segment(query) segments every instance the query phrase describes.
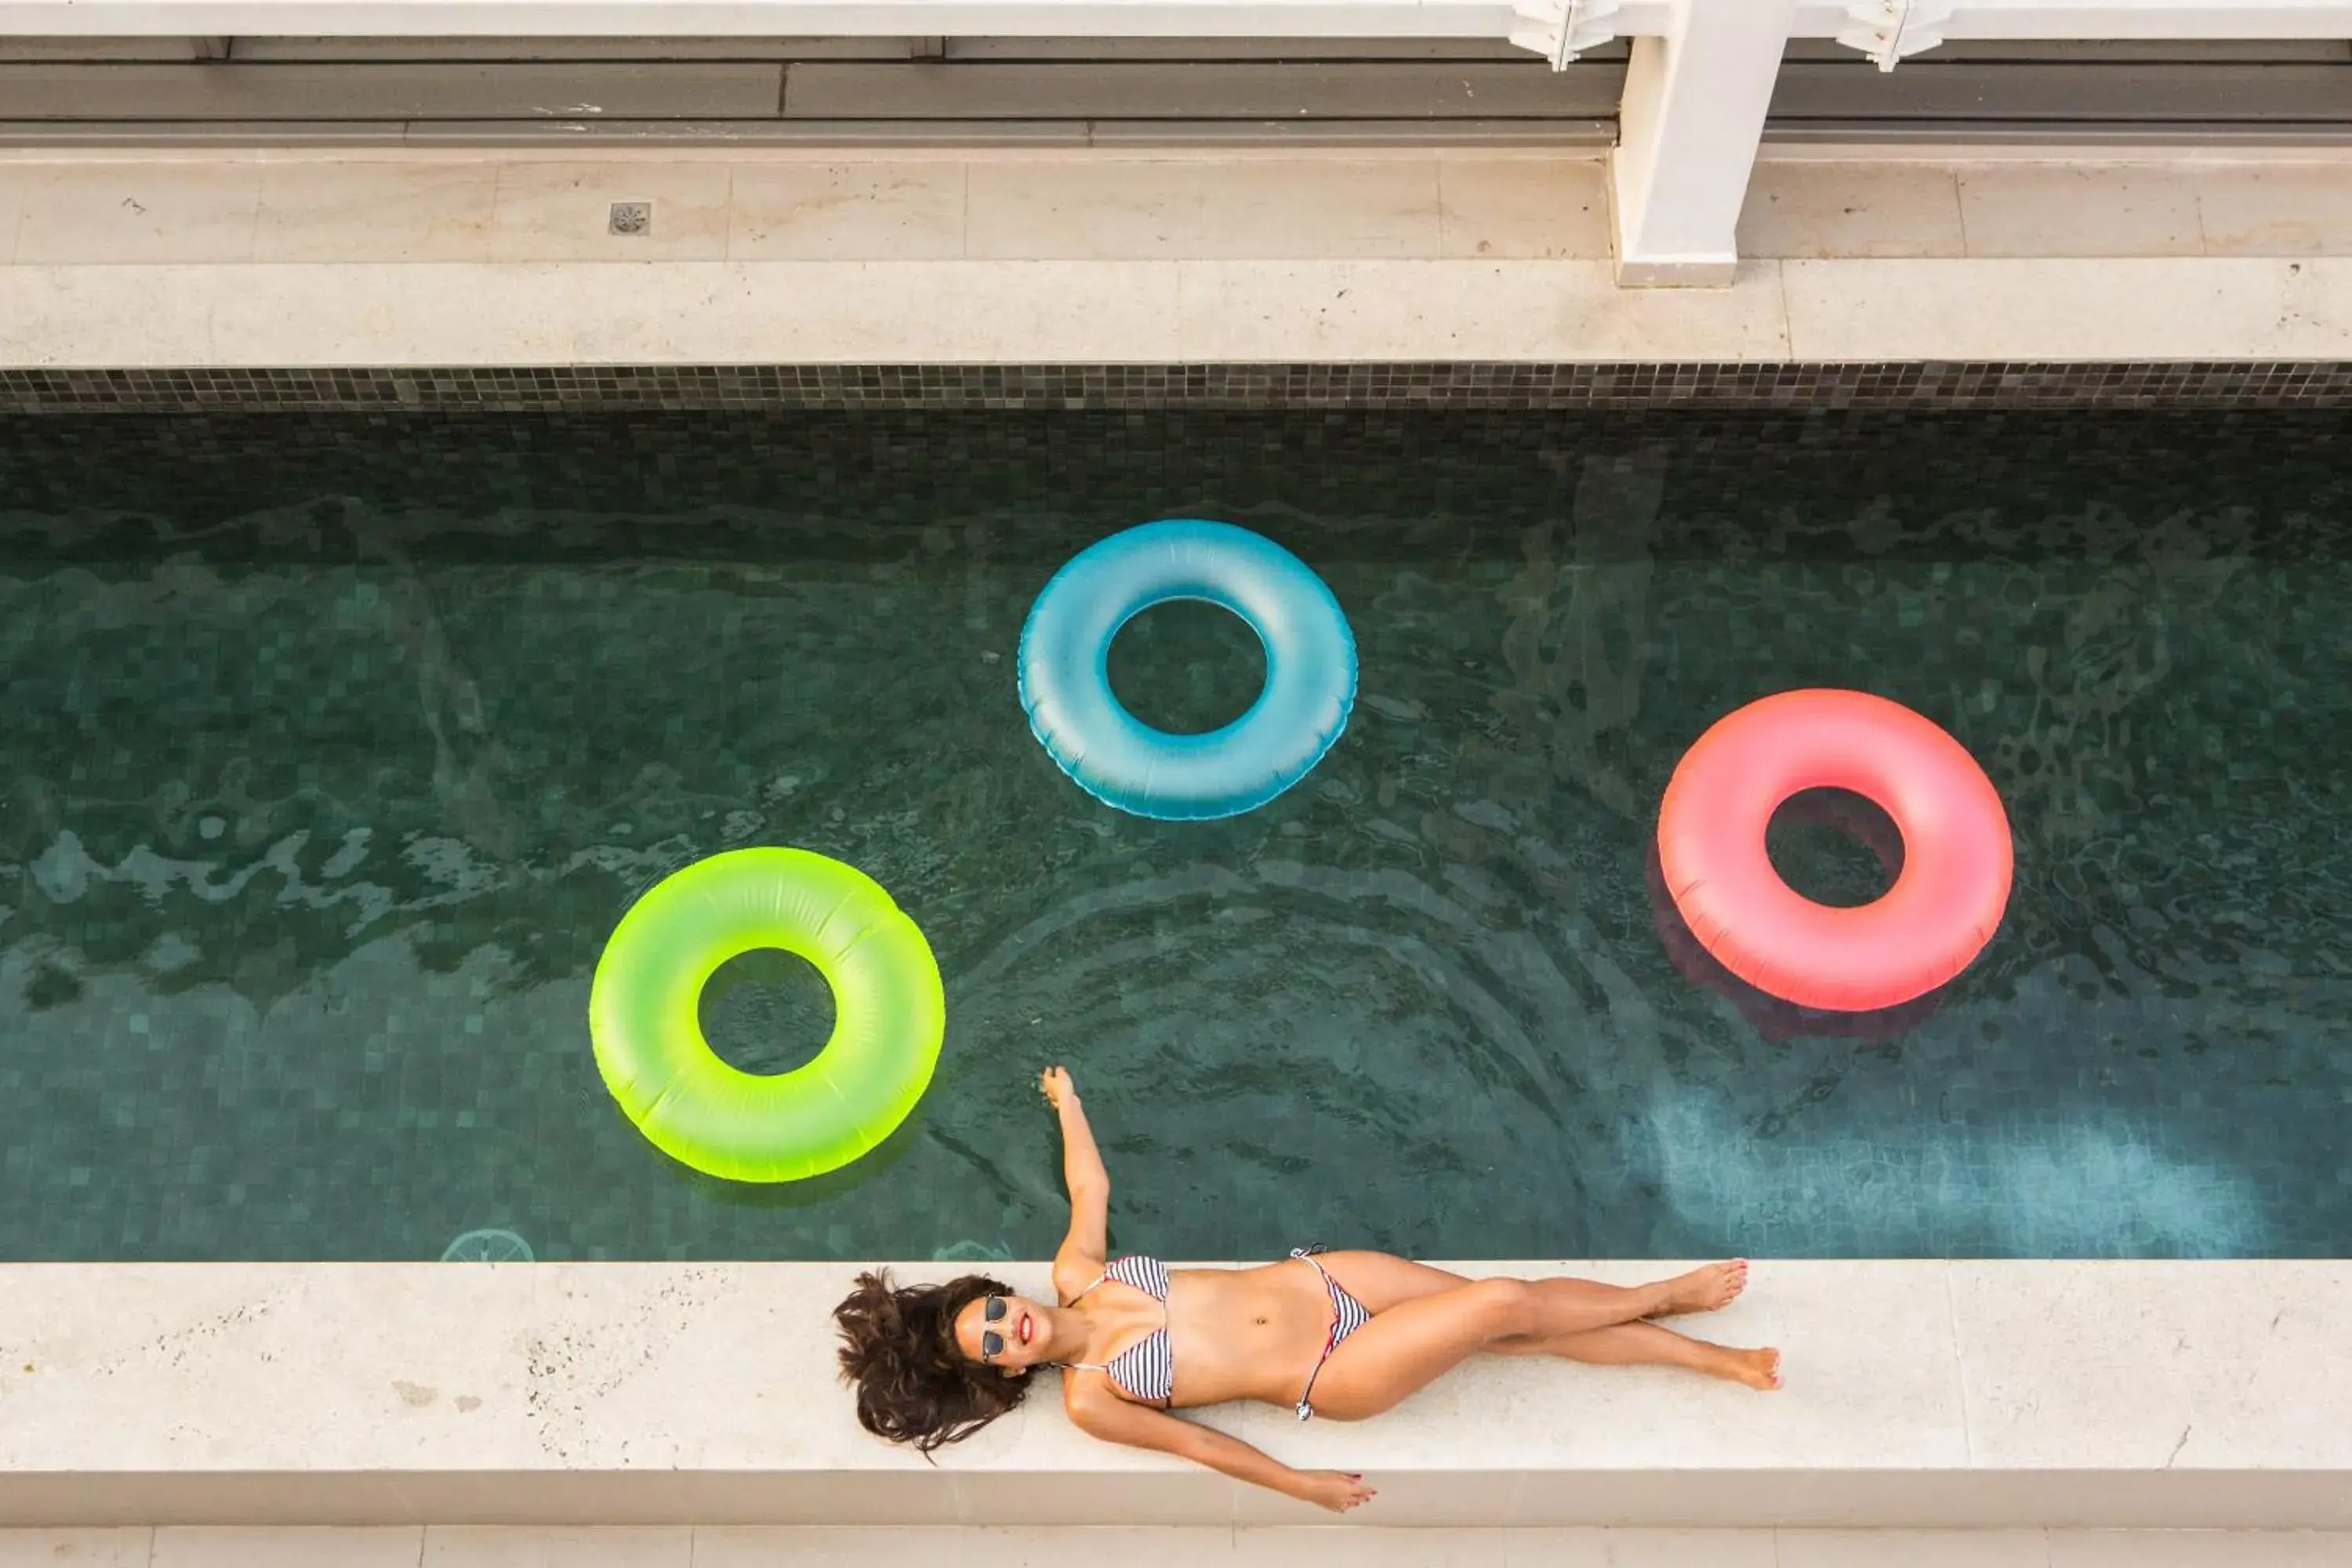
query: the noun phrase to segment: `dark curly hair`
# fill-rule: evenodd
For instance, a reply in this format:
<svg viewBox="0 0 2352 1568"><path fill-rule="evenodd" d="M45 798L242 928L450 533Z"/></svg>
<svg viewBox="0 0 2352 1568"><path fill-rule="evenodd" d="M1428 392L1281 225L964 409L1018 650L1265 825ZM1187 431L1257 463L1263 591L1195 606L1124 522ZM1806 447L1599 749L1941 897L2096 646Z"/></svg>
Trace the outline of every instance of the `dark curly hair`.
<svg viewBox="0 0 2352 1568"><path fill-rule="evenodd" d="M966 1359L954 1340L955 1319L971 1301L992 1295L1012 1295L1012 1288L992 1278L970 1274L944 1284L897 1287L886 1270L865 1272L834 1314L842 1342L839 1357L844 1381L856 1384L858 1422L869 1432L895 1442L910 1443L926 1455L942 1445L961 1440L1017 1405L1026 1393L1028 1379L1006 1374Z"/></svg>

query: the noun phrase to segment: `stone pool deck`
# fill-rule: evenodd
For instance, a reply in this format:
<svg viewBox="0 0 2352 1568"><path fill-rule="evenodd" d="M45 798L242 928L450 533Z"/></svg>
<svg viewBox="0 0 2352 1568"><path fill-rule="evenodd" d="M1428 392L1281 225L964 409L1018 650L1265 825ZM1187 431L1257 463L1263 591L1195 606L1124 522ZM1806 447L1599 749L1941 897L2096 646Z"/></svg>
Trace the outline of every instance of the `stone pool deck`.
<svg viewBox="0 0 2352 1568"><path fill-rule="evenodd" d="M1619 289L1612 279L1604 153L1414 148L1303 153L865 153L729 149L565 153L454 149L0 150L0 368L1165 363L2352 361L2352 149L2117 152L1846 148L1769 150L1748 196L1739 275L1728 289ZM608 233L613 202L650 202L649 233Z"/></svg>
<svg viewBox="0 0 2352 1568"><path fill-rule="evenodd" d="M0 1524L688 1525L1315 1525L1323 1515L1180 1462L1087 1439L1044 1396L931 1465L864 1436L834 1374L828 1312L855 1270L840 1264L509 1264L11 1266L0 1334ZM1764 1262L1747 1298L1704 1325L1717 1338L1784 1348L1789 1386L1769 1395L1665 1372L1495 1361L1472 1364L1377 1422L1300 1424L1271 1407L1219 1407L1204 1417L1297 1465L1364 1470L1381 1496L1349 1521L1365 1526L1723 1528L2352 1528L2352 1263ZM1470 1266L1469 1272L1580 1272L1626 1281L1669 1266L1532 1262ZM1015 1286L1043 1287L1043 1265L1007 1266ZM908 1277L958 1271L919 1263Z"/></svg>

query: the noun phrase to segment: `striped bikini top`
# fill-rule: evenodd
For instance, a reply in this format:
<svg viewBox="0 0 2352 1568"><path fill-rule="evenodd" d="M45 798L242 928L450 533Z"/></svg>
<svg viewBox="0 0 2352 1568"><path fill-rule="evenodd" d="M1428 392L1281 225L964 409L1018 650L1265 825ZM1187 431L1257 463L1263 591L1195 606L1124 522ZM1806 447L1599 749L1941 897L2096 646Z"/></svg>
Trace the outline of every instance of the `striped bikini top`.
<svg viewBox="0 0 2352 1568"><path fill-rule="evenodd" d="M1172 1399L1173 1367L1171 1348L1164 1311L1170 1290L1170 1272L1164 1262L1148 1257L1131 1256L1111 1261L1099 1278L1071 1300L1073 1305L1106 1280L1114 1280L1147 1294L1163 1304L1163 1324L1106 1363L1066 1363L1075 1369L1101 1371L1130 1396L1145 1403L1167 1405Z"/></svg>

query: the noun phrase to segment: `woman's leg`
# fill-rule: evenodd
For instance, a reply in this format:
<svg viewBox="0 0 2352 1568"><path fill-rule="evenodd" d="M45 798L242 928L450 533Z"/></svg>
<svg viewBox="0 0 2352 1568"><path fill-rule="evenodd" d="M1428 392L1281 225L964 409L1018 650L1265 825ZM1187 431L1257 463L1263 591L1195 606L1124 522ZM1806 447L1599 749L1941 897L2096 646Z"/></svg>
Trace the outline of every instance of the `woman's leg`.
<svg viewBox="0 0 2352 1568"><path fill-rule="evenodd" d="M1316 1376L1312 1393L1316 1412L1339 1419L1360 1419L1387 1410L1471 1355L1485 1351L1542 1354L1519 1342L1555 1342L1664 1313L1710 1310L1729 1301L1745 1284L1745 1262L1711 1266L1675 1279L1626 1289L1569 1278L1530 1281L1502 1279L1465 1281L1441 1270L1382 1254L1342 1252L1318 1259L1334 1279L1361 1301L1373 1317L1331 1353Z"/></svg>
<svg viewBox="0 0 2352 1568"><path fill-rule="evenodd" d="M1668 1279L1626 1289L1564 1276L1525 1281L1550 1309L1578 1314L1578 1320L1544 1331L1568 1332L1652 1317L1717 1310L1737 1297L1745 1286L1748 1267L1744 1259L1705 1267ZM1321 1255L1317 1260L1374 1316L1407 1302L1472 1283L1464 1277L1391 1255L1368 1251L1343 1251Z"/></svg>
<svg viewBox="0 0 2352 1568"><path fill-rule="evenodd" d="M1514 1355L1546 1355L1592 1364L1675 1366L1768 1390L1780 1387L1778 1349L1737 1349L1687 1337L1648 1321L1616 1325L1564 1336L1502 1341L1487 1347L1491 1352Z"/></svg>
<svg viewBox="0 0 2352 1568"><path fill-rule="evenodd" d="M1515 1279L1485 1279L1421 1297L1379 1311L1332 1352L1316 1371L1310 1394L1315 1413L1338 1420L1362 1419L1387 1410L1470 1356L1510 1339L1534 1336L1544 1330L1546 1315L1529 1286ZM1309 1368L1300 1368L1302 1384Z"/></svg>

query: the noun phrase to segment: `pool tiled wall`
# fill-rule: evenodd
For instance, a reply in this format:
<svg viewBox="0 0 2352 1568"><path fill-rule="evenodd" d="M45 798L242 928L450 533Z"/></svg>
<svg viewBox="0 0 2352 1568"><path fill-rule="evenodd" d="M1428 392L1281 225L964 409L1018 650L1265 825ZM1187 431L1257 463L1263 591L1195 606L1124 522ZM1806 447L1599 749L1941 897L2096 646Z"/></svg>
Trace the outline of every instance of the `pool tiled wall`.
<svg viewBox="0 0 2352 1568"><path fill-rule="evenodd" d="M0 413L452 409L510 411L593 407L709 409L1027 409L1145 410L1168 408L1550 409L1682 406L1720 409L2336 407L2352 404L2352 361L1630 363L1368 362L1312 363L602 365L285 369L215 367L101 370L0 368Z"/></svg>

